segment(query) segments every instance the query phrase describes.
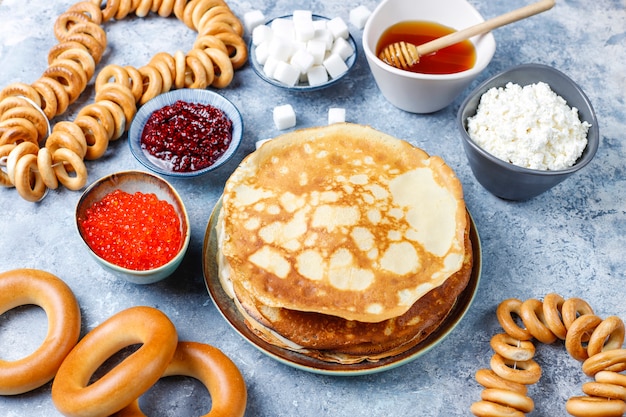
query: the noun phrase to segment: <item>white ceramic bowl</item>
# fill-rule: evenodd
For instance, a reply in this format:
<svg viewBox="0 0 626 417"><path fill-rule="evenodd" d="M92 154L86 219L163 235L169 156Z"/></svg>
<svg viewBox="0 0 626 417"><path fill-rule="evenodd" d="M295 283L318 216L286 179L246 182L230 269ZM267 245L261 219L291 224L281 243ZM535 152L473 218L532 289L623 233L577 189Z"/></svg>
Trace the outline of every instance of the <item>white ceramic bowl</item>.
<svg viewBox="0 0 626 417"><path fill-rule="evenodd" d="M184 257L190 241L190 223L186 209L178 193L168 182L156 175L140 171L123 171L106 176L91 184L83 193L76 206L76 225L78 233L89 252L104 269L135 284L150 284L161 280L169 276L178 268ZM104 259L95 253L88 244L81 226L81 220L86 217L86 210L94 204L116 189L119 189L128 193L140 192L145 193L154 193L158 199L169 202L174 208L180 219L182 238L182 245L175 257L165 264L159 267L147 270L133 270L119 266Z"/></svg>
<svg viewBox="0 0 626 417"><path fill-rule="evenodd" d="M493 34L489 33L469 38L476 50L476 63L471 69L459 73L438 75L415 73L395 68L381 61L376 55L376 46L383 32L394 24L405 21L431 21L458 30L480 23L485 20L467 0L440 0L436 2L431 0L383 0L372 13L365 26L363 34L363 48L367 61L376 83L383 96L393 105L408 112L417 113L431 113L447 107L489 64L495 52L496 46Z"/></svg>

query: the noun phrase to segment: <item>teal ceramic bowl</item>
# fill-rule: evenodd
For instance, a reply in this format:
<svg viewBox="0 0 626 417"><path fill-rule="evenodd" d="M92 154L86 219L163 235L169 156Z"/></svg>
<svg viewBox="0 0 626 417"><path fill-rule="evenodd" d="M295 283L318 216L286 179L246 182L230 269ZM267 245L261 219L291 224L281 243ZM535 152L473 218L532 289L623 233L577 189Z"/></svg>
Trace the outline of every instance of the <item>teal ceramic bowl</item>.
<svg viewBox="0 0 626 417"><path fill-rule="evenodd" d="M171 275L178 267L182 261L188 248L190 237L190 224L187 211L180 196L170 184L159 176L150 173L139 171L123 171L106 176L91 184L83 193L76 206L76 226L79 235L90 255L106 270L115 276L123 278L134 284L150 284L164 279ZM119 266L104 259L95 253L89 245L82 227L82 222L86 217L87 209L117 188L128 193L141 192L145 194L154 193L158 199L166 201L172 205L179 218L181 226L182 242L180 249L173 259L159 267L146 270L133 270Z"/></svg>

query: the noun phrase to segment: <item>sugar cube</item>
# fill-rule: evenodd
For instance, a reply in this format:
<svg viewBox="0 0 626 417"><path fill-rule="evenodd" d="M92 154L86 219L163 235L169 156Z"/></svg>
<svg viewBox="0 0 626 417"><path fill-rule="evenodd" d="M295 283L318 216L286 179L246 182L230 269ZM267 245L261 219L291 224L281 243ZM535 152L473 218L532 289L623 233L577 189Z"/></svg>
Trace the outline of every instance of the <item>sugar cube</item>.
<svg viewBox="0 0 626 417"><path fill-rule="evenodd" d="M263 24L265 20L265 17L262 11L258 10L252 10L245 13L243 17L244 25L248 32L250 32L256 27Z"/></svg>
<svg viewBox="0 0 626 417"><path fill-rule="evenodd" d="M276 106L273 110L273 119L275 126L278 130L282 130L290 128L296 126L296 116L295 112L293 108L289 103L284 105Z"/></svg>
<svg viewBox="0 0 626 417"><path fill-rule="evenodd" d="M289 86L294 86L298 82L300 74L300 70L288 63L283 61L279 61L275 69L273 74L273 78L280 82Z"/></svg>
<svg viewBox="0 0 626 417"><path fill-rule="evenodd" d="M347 25L344 20L340 17L335 17L327 22L327 26L335 38L335 39L340 37L348 39L349 34L349 30Z"/></svg>
<svg viewBox="0 0 626 417"><path fill-rule="evenodd" d="M272 36L272 30L269 26L265 25L259 25L252 30L252 41L255 46L257 46L263 43L271 40Z"/></svg>
<svg viewBox="0 0 626 417"><path fill-rule="evenodd" d="M346 39L342 38L335 39L335 41L331 49L331 53L336 53L345 61L355 52L352 46Z"/></svg>
<svg viewBox="0 0 626 417"><path fill-rule="evenodd" d="M328 81L328 73L325 67L321 65L315 65L309 69L306 74L308 82L310 86L315 86L323 84Z"/></svg>
<svg viewBox="0 0 626 417"><path fill-rule="evenodd" d="M328 115L328 124L340 123L345 122L345 118L346 112L345 108L329 108Z"/></svg>
<svg viewBox="0 0 626 417"><path fill-rule="evenodd" d="M326 69L331 77L332 78L336 78L348 70L348 67L344 60L336 53L332 53L324 60L323 64Z"/></svg>
<svg viewBox="0 0 626 417"><path fill-rule="evenodd" d="M371 12L365 5L360 5L350 11L349 17L350 23L359 29L363 29L367 21L371 14Z"/></svg>

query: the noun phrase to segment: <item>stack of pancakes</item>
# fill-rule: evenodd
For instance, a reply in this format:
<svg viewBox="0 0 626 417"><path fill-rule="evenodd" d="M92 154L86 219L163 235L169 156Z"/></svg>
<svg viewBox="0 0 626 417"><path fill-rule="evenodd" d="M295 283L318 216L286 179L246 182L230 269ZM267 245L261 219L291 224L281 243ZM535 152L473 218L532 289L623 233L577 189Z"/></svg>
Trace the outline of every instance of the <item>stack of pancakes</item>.
<svg viewBox="0 0 626 417"><path fill-rule="evenodd" d="M291 132L267 142L246 158L227 181L217 225L219 276L224 290L234 300L248 327L266 342L322 360L348 364L366 360L375 361L404 352L423 340L443 322L469 281L472 267L472 250L469 238L469 221L459 180L441 158L432 156L404 141L362 125L343 123Z"/></svg>

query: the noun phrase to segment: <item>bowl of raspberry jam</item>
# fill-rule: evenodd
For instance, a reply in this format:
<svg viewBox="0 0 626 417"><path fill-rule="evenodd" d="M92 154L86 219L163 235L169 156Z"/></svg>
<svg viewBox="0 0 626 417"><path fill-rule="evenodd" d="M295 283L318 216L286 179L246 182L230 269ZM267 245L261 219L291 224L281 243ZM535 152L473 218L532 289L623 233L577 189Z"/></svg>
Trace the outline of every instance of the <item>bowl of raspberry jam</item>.
<svg viewBox="0 0 626 417"><path fill-rule="evenodd" d="M243 122L240 112L234 104L222 96L212 91L195 89L178 89L159 95L142 106L138 111L129 129L129 145L132 153L141 164L152 171L162 175L177 177L196 177L214 170L225 164L234 154L240 145L243 131Z"/></svg>
<svg viewBox="0 0 626 417"><path fill-rule="evenodd" d="M176 190L165 180L157 175L141 171L123 171L106 176L91 184L83 193L76 206L76 227L89 252L104 269L135 284L150 284L161 280L171 275L177 269L184 257L188 247L190 238L190 225L186 209Z"/></svg>

